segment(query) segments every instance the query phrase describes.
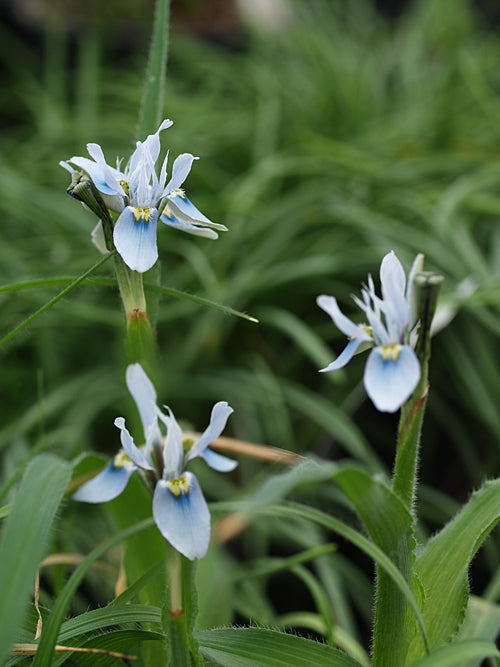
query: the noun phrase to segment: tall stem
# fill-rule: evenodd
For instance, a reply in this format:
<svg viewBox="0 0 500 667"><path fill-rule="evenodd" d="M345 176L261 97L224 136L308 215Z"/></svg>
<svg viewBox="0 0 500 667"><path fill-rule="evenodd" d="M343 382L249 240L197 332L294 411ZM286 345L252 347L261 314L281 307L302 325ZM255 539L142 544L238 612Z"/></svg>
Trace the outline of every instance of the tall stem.
<svg viewBox="0 0 500 667"><path fill-rule="evenodd" d="M143 285L143 274L132 270L126 265L118 253L115 257L115 270L121 297L126 315L127 337L127 355L129 363L141 362L150 373L154 370L155 345L153 333L147 312L147 308Z"/></svg>

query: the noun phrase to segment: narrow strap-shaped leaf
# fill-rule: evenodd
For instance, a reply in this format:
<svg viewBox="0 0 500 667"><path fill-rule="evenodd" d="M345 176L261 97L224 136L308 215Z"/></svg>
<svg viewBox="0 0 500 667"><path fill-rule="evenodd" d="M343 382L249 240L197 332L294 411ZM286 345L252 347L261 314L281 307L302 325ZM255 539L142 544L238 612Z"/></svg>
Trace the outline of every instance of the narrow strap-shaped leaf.
<svg viewBox="0 0 500 667"><path fill-rule="evenodd" d="M307 665L320 665L324 667L359 667L360 663L348 655L332 647L307 639L269 629L268 628L229 628L200 631L195 636L199 643L200 650L204 657L224 667L303 667Z"/></svg>
<svg viewBox="0 0 500 667"><path fill-rule="evenodd" d="M94 549L80 565L75 570L57 599L50 615L44 625L39 647L33 662L33 667L42 667L50 665L62 622L66 613L72 598L79 584L92 564L102 556L108 549L140 532L149 528L155 523L151 517L116 534Z"/></svg>
<svg viewBox="0 0 500 667"><path fill-rule="evenodd" d="M153 29L153 34L150 49L145 79L145 84L140 111L138 133L138 139L143 140L147 135L155 132L161 121L163 106L169 34L169 0L156 0L156 4Z"/></svg>
<svg viewBox="0 0 500 667"><path fill-rule="evenodd" d="M110 253L102 258L87 271L83 274L74 280L65 288L43 306L33 313L5 336L0 339L0 346L7 342L39 316L58 302L81 283L92 273L108 260L114 253Z"/></svg>
<svg viewBox="0 0 500 667"><path fill-rule="evenodd" d="M52 524L70 476L70 465L51 455L40 455L32 460L25 471L3 533L0 548L0 662L3 663L22 615L30 593L34 589L35 573L47 547Z"/></svg>

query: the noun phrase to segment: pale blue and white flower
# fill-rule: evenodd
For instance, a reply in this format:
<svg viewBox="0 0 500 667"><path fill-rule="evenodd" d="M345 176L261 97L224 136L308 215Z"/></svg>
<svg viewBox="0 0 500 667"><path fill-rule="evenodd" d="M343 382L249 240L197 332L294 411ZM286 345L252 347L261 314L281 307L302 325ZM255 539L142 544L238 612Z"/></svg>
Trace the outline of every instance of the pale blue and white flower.
<svg viewBox="0 0 500 667"><path fill-rule="evenodd" d="M362 300L354 296L354 301L364 312L367 320L367 324L355 324L342 313L334 296L321 295L317 299L317 303L332 319L335 324L350 340L341 354L320 372L327 372L343 368L362 347L372 347L365 367L364 376L364 383L367 393L378 410L386 412L396 412L411 395L419 382L421 373L419 361L410 343L410 333L415 321L412 306L412 285L414 270L420 257L415 262L407 285L404 269L392 250L383 259L380 270L380 277L382 297L377 296L372 276L368 276L368 284L362 288Z"/></svg>
<svg viewBox="0 0 500 667"><path fill-rule="evenodd" d="M137 470L147 480L154 481L153 515L160 532L178 551L190 559L201 558L207 553L210 537L210 513L199 484L194 474L185 469L189 461L198 456L204 459L209 466L218 471L229 472L237 466L236 462L209 449L209 445L220 436L233 409L224 401L214 405L209 426L198 439L183 434L171 410L166 415L158 408L155 389L140 365L134 364L128 367L126 375L127 386L137 405L143 426L145 443L143 447L137 447L125 424L123 416L116 418L114 424L119 429L122 448L109 465L94 478L80 487L73 497L76 500L93 503L105 502L118 496L125 488L131 475ZM166 426L166 435L162 432L161 425Z"/></svg>
<svg viewBox="0 0 500 667"><path fill-rule="evenodd" d="M191 203L181 188L191 169L193 161L199 159L189 153L180 154L173 163L171 178L167 181L168 152L157 175L156 166L160 153L160 132L172 126L172 121L167 119L162 122L156 133L149 135L144 142L138 141L134 152L123 170L118 159L115 168L107 164L101 146L95 143L86 144L90 158L75 156L60 165L72 173L75 166L87 173L100 193L107 208L118 214L113 233L114 246L130 269L143 273L153 266L158 256L156 235L158 219L166 225L189 233L214 239L219 238L216 230L228 231L224 225L212 222Z"/></svg>

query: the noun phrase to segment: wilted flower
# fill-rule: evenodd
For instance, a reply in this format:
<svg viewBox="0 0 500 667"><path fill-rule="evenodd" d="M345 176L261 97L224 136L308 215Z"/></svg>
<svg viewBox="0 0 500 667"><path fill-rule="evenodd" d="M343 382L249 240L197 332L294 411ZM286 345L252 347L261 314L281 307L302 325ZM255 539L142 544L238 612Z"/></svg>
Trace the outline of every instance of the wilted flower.
<svg viewBox="0 0 500 667"><path fill-rule="evenodd" d="M363 344L372 348L365 367L364 378L365 389L378 410L386 412L396 412L410 396L415 389L420 379L421 373L419 361L409 341L410 331L413 325L412 300L413 275L416 269L417 260L414 264L407 286L404 269L392 250L383 259L380 270L380 276L382 299L376 295L372 277L368 276L368 285L362 288L362 300L354 296L355 303L364 311L368 322L361 325L355 324L342 313L334 297L322 295L317 298L318 305L329 314L335 324L350 340L341 354L321 372L337 370L345 366Z"/></svg>
<svg viewBox="0 0 500 667"><path fill-rule="evenodd" d="M82 485L72 497L76 500L93 503L105 502L116 497L124 490L131 475L138 470L155 481L153 504L153 515L156 523L163 536L180 552L190 559L205 557L208 548L210 536L210 515L207 504L195 475L185 469L191 459L201 456L213 469L224 472L231 471L237 466L236 462L206 448L222 433L232 409L226 402L219 402L213 408L209 426L197 440L184 436L170 408L167 416L156 406L156 391L139 363L127 367L126 379L127 385L138 407L144 431L145 443L144 447L137 447L125 424L124 418L118 416L114 423L120 430L122 449L105 469L90 481ZM161 431L159 421L167 428L166 437Z"/></svg>
<svg viewBox="0 0 500 667"><path fill-rule="evenodd" d="M60 165L72 173L75 166L85 171L91 179L109 210L119 214L113 232L114 245L128 267L142 273L151 268L157 260L158 254L156 236L158 218L167 225L189 233L214 239L218 237L216 230L228 231L224 225L211 222L191 203L181 188L190 171L193 161L199 159L188 153L180 154L173 163L171 177L167 183L167 170L168 152L162 164L159 175L155 171L160 152L160 132L172 125L172 121L164 120L156 132L148 136L144 142L137 141L135 150L122 172L121 160L117 160L116 168L107 165L101 146L92 142L86 145L91 159L75 156Z"/></svg>

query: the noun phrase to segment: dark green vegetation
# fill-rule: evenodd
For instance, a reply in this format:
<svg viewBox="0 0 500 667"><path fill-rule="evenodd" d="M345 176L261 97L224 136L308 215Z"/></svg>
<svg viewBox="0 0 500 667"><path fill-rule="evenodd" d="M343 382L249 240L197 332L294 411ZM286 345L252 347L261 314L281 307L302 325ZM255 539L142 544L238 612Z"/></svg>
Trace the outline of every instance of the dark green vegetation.
<svg viewBox="0 0 500 667"><path fill-rule="evenodd" d="M420 499L424 534L443 524L484 478L498 475L500 459L500 223L500 38L464 0L420 0L393 25L383 21L366 3L353 0L338 15L329 2L307 2L307 12L297 6L294 23L278 33L246 36L237 48L195 40L172 27L165 112L175 125L161 136L172 157L185 150L200 156L185 186L191 198L206 215L230 228L216 243L160 228L161 285L192 292L258 317L259 326L182 300L158 297L156 330L161 362L155 379L160 399L200 429L216 400L226 400L236 409L227 432L238 438L332 459L355 458L374 470L387 471L393 459L397 418L377 413L362 388L363 358L357 357L346 370L324 376L316 373L342 349L345 340L314 302L319 293L335 294L347 314L351 311L350 295L392 248L408 269L417 251L426 254L426 267L446 276L441 301L458 310L455 319L434 339L430 371L431 391L424 425ZM49 283L52 278L76 278L100 258L89 237L95 218L64 193L70 180L57 161L85 153L86 141L100 142L107 156L130 154L135 137L149 24L109 23L104 24L96 20L65 29L64 22L47 21L41 42L30 43L11 30L2 32L0 52L7 71L0 102L4 130L0 158L0 211L1 337L66 285ZM3 504L8 501L9 483L34 453L47 449L68 460L90 449L108 456L116 451L118 438L112 419L132 412L124 382L124 326L115 287L99 279L113 276L106 264L98 273L2 348L0 444L2 455ZM319 579L340 627L365 642L372 609L371 566L347 547L318 559L312 582L302 565L277 577L268 560L262 576L249 577L243 563L260 556L282 557L326 540L319 528L262 518L235 540L228 555L216 549L199 566L202 591L212 586L221 604L201 608L200 629L252 618L276 627L287 623L323 634L322 619L307 612L320 606L313 583ZM86 553L109 533L105 508L76 507L68 501L54 537L54 550ZM244 460L234 475L224 479L199 466L203 485L212 500L228 500L248 491L272 471L265 464ZM473 591L481 593L499 563L498 538L492 537L475 565ZM332 487L306 488L297 496L328 511L348 515ZM102 595L102 574L96 572L75 602L81 611L111 598L111 584ZM66 571L47 571L45 605L61 590ZM9 291L6 286L42 279L48 283ZM500 585L486 590L492 599L500 597ZM214 581L212 565L222 581Z"/></svg>

